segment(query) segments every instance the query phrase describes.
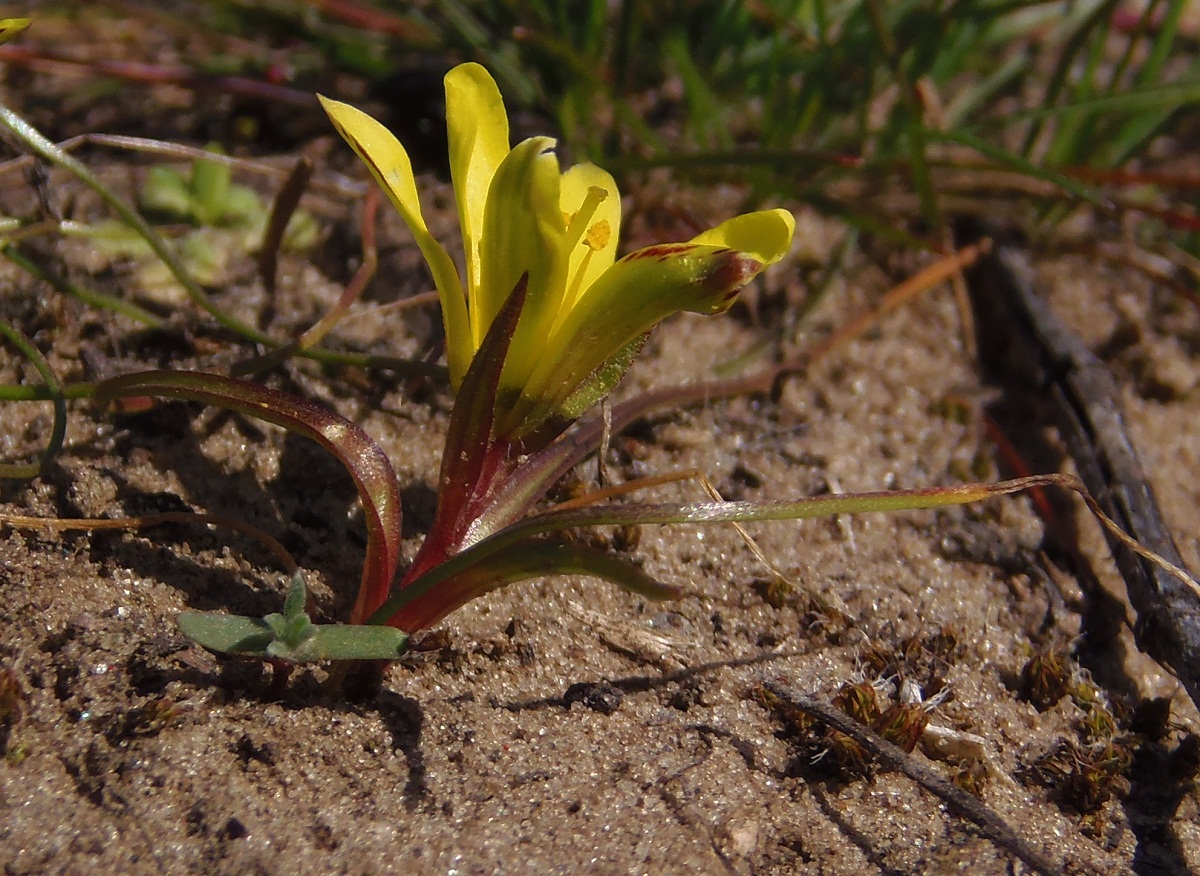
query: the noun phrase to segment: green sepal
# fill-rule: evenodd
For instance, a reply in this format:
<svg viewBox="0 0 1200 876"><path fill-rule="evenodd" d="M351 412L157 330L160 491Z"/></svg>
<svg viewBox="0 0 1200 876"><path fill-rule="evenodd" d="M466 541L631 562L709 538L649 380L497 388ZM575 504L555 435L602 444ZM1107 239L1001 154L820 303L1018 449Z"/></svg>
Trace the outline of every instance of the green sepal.
<svg viewBox="0 0 1200 876"><path fill-rule="evenodd" d="M569 422L577 419L607 396L620 381L636 359L649 336L648 331L628 343L589 376L564 402L557 414Z"/></svg>

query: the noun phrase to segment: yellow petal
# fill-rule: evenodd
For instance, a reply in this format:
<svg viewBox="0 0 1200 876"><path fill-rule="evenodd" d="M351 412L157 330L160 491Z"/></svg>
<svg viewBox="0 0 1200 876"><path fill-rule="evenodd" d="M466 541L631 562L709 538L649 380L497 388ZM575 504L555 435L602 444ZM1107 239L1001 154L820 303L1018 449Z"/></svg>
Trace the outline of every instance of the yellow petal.
<svg viewBox="0 0 1200 876"><path fill-rule="evenodd" d="M570 241L571 246L568 271L568 282L573 292L563 304L564 308L572 307L583 292L615 261L621 217L620 196L612 176L606 171L590 163L573 166L563 174L560 195L562 212L572 220L581 222L583 226L578 242ZM593 209L585 209L586 215L580 215L580 210L593 199L595 189L603 194Z"/></svg>
<svg viewBox="0 0 1200 876"><path fill-rule="evenodd" d="M520 358L520 351L532 351L539 348L560 303L565 279L564 225L560 207L560 176L552 138L533 137L517 145L498 167L488 194L481 248L482 282L477 309L470 314L477 347L494 318L522 275L529 273L525 309L511 345L509 360ZM506 375L515 373L506 367Z"/></svg>
<svg viewBox="0 0 1200 876"><path fill-rule="evenodd" d="M773 264L781 259L790 249L795 227L795 220L790 212L780 209L745 214L735 217L693 238L691 243L725 247L750 255L767 265Z"/></svg>
<svg viewBox="0 0 1200 876"><path fill-rule="evenodd" d="M568 398L588 377L633 340L671 314L682 311L712 314L728 309L739 290L763 269L764 263L751 254L722 247L689 243L654 245L621 258L592 285L574 308L568 311L551 337L545 338L536 351L536 360L524 383L522 396L505 414L498 429L516 436L559 412Z"/></svg>
<svg viewBox="0 0 1200 876"><path fill-rule="evenodd" d="M31 18L7 18L5 19L0 19L0 43L6 42L22 32L31 24Z"/></svg>
<svg viewBox="0 0 1200 876"><path fill-rule="evenodd" d="M481 277L480 242L483 230L487 194L497 168L509 152L509 128L502 97L491 75L479 64L467 63L453 68L445 77L446 105L450 168L465 251L468 310L477 309Z"/></svg>
<svg viewBox="0 0 1200 876"><path fill-rule="evenodd" d="M476 347L470 346L466 303L456 269L448 253L430 233L422 214L411 162L404 148L389 130L370 116L347 104L317 96L337 130L362 159L409 227L431 270L441 301L447 345L447 356L452 384L457 389Z"/></svg>

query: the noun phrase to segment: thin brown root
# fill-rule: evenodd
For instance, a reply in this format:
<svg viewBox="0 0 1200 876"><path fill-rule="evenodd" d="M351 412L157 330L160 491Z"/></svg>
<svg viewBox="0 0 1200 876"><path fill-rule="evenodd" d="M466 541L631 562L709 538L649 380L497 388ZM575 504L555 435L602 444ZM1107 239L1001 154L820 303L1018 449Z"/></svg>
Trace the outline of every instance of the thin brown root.
<svg viewBox="0 0 1200 876"><path fill-rule="evenodd" d="M792 361L776 367L775 372L780 375L795 370L804 370L818 360L841 348L870 329L885 315L909 303L923 293L934 288L944 281L962 277L962 272L991 251L991 240L985 239L969 245L930 265L898 284L886 293L876 306L860 314L824 341L805 351Z"/></svg>
<svg viewBox="0 0 1200 876"><path fill-rule="evenodd" d="M46 529L57 531L135 530L168 523L200 523L235 530L256 539L278 559L288 574L293 574L298 570L298 565L288 550L276 539L258 527L243 521L200 512L165 512L121 519L99 518L48 518L18 515L0 512L0 525L24 529Z"/></svg>

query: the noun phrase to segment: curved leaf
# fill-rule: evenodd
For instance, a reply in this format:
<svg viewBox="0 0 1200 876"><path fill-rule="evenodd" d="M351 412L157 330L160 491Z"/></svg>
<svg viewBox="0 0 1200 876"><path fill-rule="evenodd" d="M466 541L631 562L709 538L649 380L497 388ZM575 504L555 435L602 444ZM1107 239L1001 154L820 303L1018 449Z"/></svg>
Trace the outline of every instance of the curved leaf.
<svg viewBox="0 0 1200 876"><path fill-rule="evenodd" d="M350 620L355 624L386 600L400 557L401 508L396 477L386 454L361 427L330 410L304 398L239 379L201 372L153 371L125 375L102 382L96 387L96 398L101 404L120 397L155 396L196 401L262 419L314 440L342 461L356 484L364 511L368 541L360 588Z"/></svg>
<svg viewBox="0 0 1200 876"><path fill-rule="evenodd" d="M680 589L659 582L632 564L609 553L583 544L553 540L525 539L479 557L477 562L458 567L458 571L449 579L440 577L436 587L424 587L422 578L396 596L370 618L368 623L383 623L410 632L428 628L465 603L508 584L551 575L584 575L609 581L647 599L662 600L678 598Z"/></svg>
<svg viewBox="0 0 1200 876"><path fill-rule="evenodd" d="M25 464L0 464L0 477L23 478L34 477L41 473L42 469L60 450L65 436L66 424L66 405L61 385L47 361L35 344L16 328L0 319L0 336L6 339L26 356L44 382L48 393L53 403L54 417L50 439L37 462Z"/></svg>

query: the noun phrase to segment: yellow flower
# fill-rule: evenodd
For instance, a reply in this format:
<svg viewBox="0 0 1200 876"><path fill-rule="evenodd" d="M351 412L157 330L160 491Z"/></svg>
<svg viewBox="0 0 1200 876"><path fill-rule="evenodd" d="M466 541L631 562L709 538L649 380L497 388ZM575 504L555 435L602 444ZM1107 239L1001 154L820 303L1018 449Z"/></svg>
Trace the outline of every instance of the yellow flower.
<svg viewBox="0 0 1200 876"><path fill-rule="evenodd" d="M23 31L30 25L32 20L28 18L7 18L5 19L0 19L0 43L6 42L19 34Z"/></svg>
<svg viewBox="0 0 1200 876"><path fill-rule="evenodd" d="M612 175L590 163L561 172L549 137L532 137L510 149L508 122L499 89L484 67L470 62L450 70L445 80L450 165L465 253L465 284L446 250L430 233L423 218L410 159L397 139L378 121L347 104L320 99L336 128L362 158L407 223L432 272L442 306L451 383L457 388L498 312L523 275L528 275L526 300L501 373L496 416L497 433L520 436L553 416L572 418L610 389L623 371L638 340L660 320L678 311L716 313L727 309L742 286L788 251L794 231L794 217L782 209L739 215L687 242L647 247L616 260L621 204Z"/></svg>

